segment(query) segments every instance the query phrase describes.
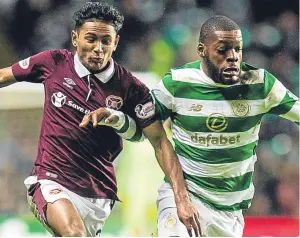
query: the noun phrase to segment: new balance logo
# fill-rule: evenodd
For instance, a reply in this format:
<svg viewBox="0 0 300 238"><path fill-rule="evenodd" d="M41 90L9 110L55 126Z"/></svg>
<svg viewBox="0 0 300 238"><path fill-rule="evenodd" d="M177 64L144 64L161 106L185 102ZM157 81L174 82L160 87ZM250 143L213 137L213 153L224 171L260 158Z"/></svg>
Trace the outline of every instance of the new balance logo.
<svg viewBox="0 0 300 238"><path fill-rule="evenodd" d="M203 105L197 104L192 104L190 108L189 107L189 111L193 111L200 112L202 109Z"/></svg>
<svg viewBox="0 0 300 238"><path fill-rule="evenodd" d="M65 82L63 82L63 85L67 86L68 88L73 89L73 85L74 87L76 85L74 81L72 80L74 79L68 78L64 78Z"/></svg>

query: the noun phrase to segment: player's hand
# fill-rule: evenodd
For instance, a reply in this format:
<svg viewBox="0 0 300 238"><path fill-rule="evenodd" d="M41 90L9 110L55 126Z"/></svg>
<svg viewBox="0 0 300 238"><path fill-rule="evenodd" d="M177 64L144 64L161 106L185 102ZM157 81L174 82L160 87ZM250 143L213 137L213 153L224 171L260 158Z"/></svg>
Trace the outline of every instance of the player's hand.
<svg viewBox="0 0 300 238"><path fill-rule="evenodd" d="M78 125L81 127L85 127L91 122L94 127L96 127L99 123L104 125L108 125L114 124L118 122L119 118L117 115L113 115L109 109L103 107L91 112L84 116L80 124Z"/></svg>
<svg viewBox="0 0 300 238"><path fill-rule="evenodd" d="M201 232L200 222L199 218L199 214L197 209L195 205L190 202L189 200L184 200L186 201L181 201L176 203L178 216L180 221L186 226L189 236L192 237L194 231L195 236L198 237L202 235Z"/></svg>

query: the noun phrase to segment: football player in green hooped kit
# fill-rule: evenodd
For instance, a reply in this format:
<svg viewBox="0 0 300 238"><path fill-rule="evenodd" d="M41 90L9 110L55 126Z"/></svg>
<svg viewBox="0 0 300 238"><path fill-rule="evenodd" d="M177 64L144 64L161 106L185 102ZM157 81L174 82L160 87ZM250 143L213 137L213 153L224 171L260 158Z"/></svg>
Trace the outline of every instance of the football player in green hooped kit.
<svg viewBox="0 0 300 238"><path fill-rule="evenodd" d="M262 118L266 114L276 114L293 122L299 123L299 99L283 86L281 82L264 69L254 67L242 61L242 51L243 43L240 27L232 20L224 16L217 15L206 21L202 26L197 50L201 61L190 62L181 67L172 69L162 79L156 88L152 90L156 105L162 120L171 119L171 128L175 145L175 150L180 160L191 201L197 206L200 217L201 232L203 236L235 236L239 237L243 236L244 221L242 210L249 208L254 194L253 177L254 165L257 159L255 151L259 139L258 135ZM173 193L167 178L159 188L158 207L158 236L184 236L188 235L184 225L178 220Z"/></svg>

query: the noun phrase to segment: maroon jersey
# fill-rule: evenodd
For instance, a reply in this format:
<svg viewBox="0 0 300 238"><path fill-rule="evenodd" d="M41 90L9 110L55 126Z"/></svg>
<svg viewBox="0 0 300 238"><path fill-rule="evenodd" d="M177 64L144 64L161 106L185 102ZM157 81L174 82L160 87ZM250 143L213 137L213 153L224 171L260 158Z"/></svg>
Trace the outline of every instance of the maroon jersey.
<svg viewBox="0 0 300 238"><path fill-rule="evenodd" d="M122 140L111 127L101 126L94 128L91 124L84 128L80 128L79 124L85 114L101 107L108 107L122 111L133 118L139 126L143 128L148 126L156 120L152 112L141 116L135 108L142 105L150 106L154 104L148 88L124 68L111 60L108 69L96 75L88 76L89 72L79 61L78 56L66 50L55 50L53 51L46 51L21 61L12 66L13 73L17 81L25 81L35 83L44 83L45 99L43 117L37 155L32 175L37 175L39 179L50 179L55 181L81 196L93 198L108 198L117 200L117 187L114 169L112 162L122 150Z"/></svg>

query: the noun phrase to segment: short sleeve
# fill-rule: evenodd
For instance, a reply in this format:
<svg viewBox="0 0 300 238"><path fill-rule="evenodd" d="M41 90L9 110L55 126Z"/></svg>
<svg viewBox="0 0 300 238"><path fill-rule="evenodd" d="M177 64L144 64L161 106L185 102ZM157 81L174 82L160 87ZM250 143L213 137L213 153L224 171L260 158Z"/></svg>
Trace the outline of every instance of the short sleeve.
<svg viewBox="0 0 300 238"><path fill-rule="evenodd" d="M167 74L152 91L152 94L155 100L155 104L156 110L159 115L161 120L165 120L169 118L171 115L174 105L174 98L171 92L173 91L172 78L171 74Z"/></svg>
<svg viewBox="0 0 300 238"><path fill-rule="evenodd" d="M129 90L129 101L131 105L131 107L134 111L130 115L136 122L141 128L143 128L147 127L152 124L158 119L155 113L155 108L153 99L150 93L150 91L148 87L140 81L135 78L134 77L134 82L131 86Z"/></svg>
<svg viewBox="0 0 300 238"><path fill-rule="evenodd" d="M45 79L47 79L53 72L56 68L56 65L52 55L52 51L45 51L38 54L32 56L20 61L19 62L12 65L12 71L17 81L22 81L36 83L43 83Z"/></svg>
<svg viewBox="0 0 300 238"><path fill-rule="evenodd" d="M266 108L268 109L268 113L275 114L279 115L279 116L299 124L300 106L299 102L299 98L291 92L275 77L271 74L265 71L265 91L267 94L265 101Z"/></svg>

